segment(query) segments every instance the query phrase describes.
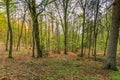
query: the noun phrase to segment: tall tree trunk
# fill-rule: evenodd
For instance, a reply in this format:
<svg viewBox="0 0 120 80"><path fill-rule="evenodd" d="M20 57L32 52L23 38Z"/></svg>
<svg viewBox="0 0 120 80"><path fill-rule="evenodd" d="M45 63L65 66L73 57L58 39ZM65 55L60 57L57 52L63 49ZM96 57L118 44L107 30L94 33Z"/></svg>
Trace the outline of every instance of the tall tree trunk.
<svg viewBox="0 0 120 80"><path fill-rule="evenodd" d="M107 32L106 42L105 43L104 53L103 57L104 56L106 55L106 51L108 43L109 35L109 29Z"/></svg>
<svg viewBox="0 0 120 80"><path fill-rule="evenodd" d="M51 30L49 25L47 25L48 29L48 41L47 39L48 43L47 42L48 46L48 50L50 51L51 50L51 46L50 42L51 42L50 38L51 36L50 32ZM48 23L49 23L49 22L48 21Z"/></svg>
<svg viewBox="0 0 120 80"><path fill-rule="evenodd" d="M98 28L96 28L98 15L99 7L100 0L97 0L96 11L95 9L96 14L95 12L94 25L94 59L96 62L96 51L97 39Z"/></svg>
<svg viewBox="0 0 120 80"><path fill-rule="evenodd" d="M89 39L88 52L88 58L90 58L91 47L92 41L91 42L92 36L92 27L90 22L89 27L89 31L90 31L89 35Z"/></svg>
<svg viewBox="0 0 120 80"><path fill-rule="evenodd" d="M40 44L39 32L38 21L36 16L33 20L33 24L34 30L33 28L34 32L35 40L37 51L37 58L43 57L42 56L42 52Z"/></svg>
<svg viewBox="0 0 120 80"><path fill-rule="evenodd" d="M113 5L112 20L112 25L110 30L110 34L109 38L108 47L107 53L106 60L103 67L105 69L109 69L117 71L115 70L117 70L116 65L116 56L117 46L119 33L119 29L120 19L120 13L119 15L120 9L120 0L115 0L114 4Z"/></svg>
<svg viewBox="0 0 120 80"><path fill-rule="evenodd" d="M64 43L64 54L67 54L67 30L68 32L67 23L66 17L66 13L65 11L64 18L65 27L65 31L64 35L65 33L64 38L65 38Z"/></svg>
<svg viewBox="0 0 120 80"><path fill-rule="evenodd" d="M57 40L56 38L57 44L57 53L60 54L60 34L59 25L57 21L56 22L56 36Z"/></svg>
<svg viewBox="0 0 120 80"><path fill-rule="evenodd" d="M9 31L8 29L7 34L6 45L6 51L8 51L8 47L9 35Z"/></svg>
<svg viewBox="0 0 120 80"><path fill-rule="evenodd" d="M85 22L85 8L83 8L83 17L82 30L82 34L81 47L81 52L80 57L83 57L84 53L84 34Z"/></svg>
<svg viewBox="0 0 120 80"><path fill-rule="evenodd" d="M55 53L55 45L54 38L55 40L54 35L55 37L54 30L54 22L53 13L51 11L51 21L52 33L52 50L53 52L51 53Z"/></svg>
<svg viewBox="0 0 120 80"><path fill-rule="evenodd" d="M20 42L22 37L23 30L25 18L25 14L24 17L21 28L21 30L18 40L17 46L16 50L18 50L20 46Z"/></svg>
<svg viewBox="0 0 120 80"><path fill-rule="evenodd" d="M25 25L24 29L25 35L24 41L25 47L27 50L27 27Z"/></svg>
<svg viewBox="0 0 120 80"><path fill-rule="evenodd" d="M43 43L43 37L42 39L43 31L43 18L41 14L40 18L40 22L39 20L40 24L40 39L41 37L40 43Z"/></svg>
<svg viewBox="0 0 120 80"><path fill-rule="evenodd" d="M67 54L67 41L68 29L67 16L68 11L67 13L68 9L68 6L69 0L63 0L64 13L64 30L65 28L64 37L64 54Z"/></svg>
<svg viewBox="0 0 120 80"><path fill-rule="evenodd" d="M38 17L37 11L36 8L36 0L32 0L28 2L28 8L29 8L32 20L33 28L35 41L36 46L37 50L37 58L41 58L42 56L42 51L40 43L39 30Z"/></svg>
<svg viewBox="0 0 120 80"><path fill-rule="evenodd" d="M106 55L106 51L108 43L109 36L110 28L110 22L108 27L108 21L107 23L108 19L108 14L106 12L106 23L107 35L105 45L103 57L104 56ZM107 2L106 5L107 7Z"/></svg>
<svg viewBox="0 0 120 80"><path fill-rule="evenodd" d="M10 35L10 40L9 53L8 58L12 58L12 47L13 41L12 30L10 20L10 15L9 11L10 13L9 8L9 2L11 1L7 0L6 1L6 7L7 17L8 27Z"/></svg>
<svg viewBox="0 0 120 80"><path fill-rule="evenodd" d="M35 40L34 35L34 31L33 29L32 36L32 57L35 57Z"/></svg>
<svg viewBox="0 0 120 80"><path fill-rule="evenodd" d="M46 20L45 27L45 32L44 37L45 35L45 40L44 45L45 43L45 49L48 50L47 45L47 37L48 39L47 34L47 30L48 32L47 27L47 22L48 22L46 18L46 15L45 18L45 22Z"/></svg>
<svg viewBox="0 0 120 80"><path fill-rule="evenodd" d="M73 26L72 27L72 38L71 36L72 40L72 52L74 52L74 48L75 50L74 46L75 42L74 44L75 40L74 37L75 39L75 33L74 35L75 32Z"/></svg>

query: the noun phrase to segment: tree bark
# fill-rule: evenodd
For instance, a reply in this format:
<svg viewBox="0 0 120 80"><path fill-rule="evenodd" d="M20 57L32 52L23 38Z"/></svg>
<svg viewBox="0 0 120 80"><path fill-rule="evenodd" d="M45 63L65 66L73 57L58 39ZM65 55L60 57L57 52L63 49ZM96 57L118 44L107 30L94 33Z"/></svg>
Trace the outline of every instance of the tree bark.
<svg viewBox="0 0 120 80"><path fill-rule="evenodd" d="M7 0L6 1L6 9L7 15L8 27L10 35L10 40L9 53L8 58L12 58L12 47L13 41L12 30L10 21L10 17L9 6L9 2L11 1Z"/></svg>
<svg viewBox="0 0 120 80"><path fill-rule="evenodd" d="M80 57L83 57L84 55L84 35L85 23L85 8L83 8L83 17L82 30L82 34L81 47L81 52Z"/></svg>
<svg viewBox="0 0 120 80"><path fill-rule="evenodd" d="M99 10L99 6L100 0L97 0L97 3L95 12L94 25L93 24L94 30L94 59L96 62L96 52L97 40L98 28L96 28L97 24L98 14Z"/></svg>
<svg viewBox="0 0 120 80"><path fill-rule="evenodd" d="M34 34L34 30L32 33L32 56L34 59L35 55L35 43Z"/></svg>
<svg viewBox="0 0 120 80"><path fill-rule="evenodd" d="M64 30L65 28L64 37L64 54L68 55L67 54L67 43L68 31L68 23L67 19L68 15L67 17L68 13L68 10L69 0L63 0L63 4L64 12Z"/></svg>
<svg viewBox="0 0 120 80"><path fill-rule="evenodd" d="M37 58L41 58L42 56L42 51L40 43L39 30L38 17L38 15L36 9L36 0L31 0L30 2L29 0L28 7L29 8L32 20L32 24L34 33L34 37L37 50Z"/></svg>
<svg viewBox="0 0 120 80"><path fill-rule="evenodd" d="M120 13L119 15L120 9L120 0L115 0L115 2L113 6L112 19L112 27L111 25L109 40L107 52L106 60L103 67L105 69L109 69L117 71L115 70L117 70L116 63L116 56L117 46L119 33L119 29L120 17Z"/></svg>
<svg viewBox="0 0 120 80"><path fill-rule="evenodd" d="M92 39L92 27L90 22L89 24L89 31L90 31L89 35L89 39L88 52L88 58L90 58L91 49Z"/></svg>
<svg viewBox="0 0 120 80"><path fill-rule="evenodd" d="M9 35L9 31L8 29L7 34L6 45L6 51L8 51L8 47Z"/></svg>
<svg viewBox="0 0 120 80"><path fill-rule="evenodd" d="M40 44L39 32L38 21L36 16L33 20L34 33L36 46L37 50L37 58L43 57L42 56L42 52Z"/></svg>
<svg viewBox="0 0 120 80"><path fill-rule="evenodd" d="M18 40L16 51L17 49L17 52L20 46L20 42L22 37L24 24L25 19L25 15L24 14L24 18L22 23L21 30Z"/></svg>

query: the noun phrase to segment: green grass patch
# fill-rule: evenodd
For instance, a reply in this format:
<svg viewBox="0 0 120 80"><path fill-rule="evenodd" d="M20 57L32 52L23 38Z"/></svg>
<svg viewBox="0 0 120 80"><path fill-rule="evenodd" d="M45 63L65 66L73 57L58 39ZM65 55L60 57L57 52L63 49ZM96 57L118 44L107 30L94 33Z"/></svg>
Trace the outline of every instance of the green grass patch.
<svg viewBox="0 0 120 80"><path fill-rule="evenodd" d="M110 73L110 77L111 75L113 79L114 78L116 80L120 80L120 72L118 71L113 71L111 72Z"/></svg>
<svg viewBox="0 0 120 80"><path fill-rule="evenodd" d="M113 71L108 74L115 80L120 80L120 71L114 71ZM118 70L120 70L120 57L117 57L117 62L118 68L117 66Z"/></svg>

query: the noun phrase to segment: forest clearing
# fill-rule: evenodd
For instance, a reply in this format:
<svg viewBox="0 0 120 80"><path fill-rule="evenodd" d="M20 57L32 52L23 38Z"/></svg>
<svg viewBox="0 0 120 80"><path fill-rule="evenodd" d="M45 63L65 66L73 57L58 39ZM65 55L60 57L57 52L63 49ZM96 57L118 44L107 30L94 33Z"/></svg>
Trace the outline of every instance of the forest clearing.
<svg viewBox="0 0 120 80"><path fill-rule="evenodd" d="M0 80L120 80L120 39L119 34L120 34L119 30L120 24L120 0L0 0Z"/></svg>

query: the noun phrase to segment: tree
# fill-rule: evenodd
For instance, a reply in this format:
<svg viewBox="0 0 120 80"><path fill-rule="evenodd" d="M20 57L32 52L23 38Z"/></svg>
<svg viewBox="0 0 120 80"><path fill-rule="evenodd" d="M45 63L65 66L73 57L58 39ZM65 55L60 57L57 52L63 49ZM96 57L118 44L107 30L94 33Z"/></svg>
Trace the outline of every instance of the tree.
<svg viewBox="0 0 120 80"><path fill-rule="evenodd" d="M9 30L7 30L7 34L6 45L6 51L8 51L8 47L9 35Z"/></svg>
<svg viewBox="0 0 120 80"><path fill-rule="evenodd" d="M120 18L120 14L118 14L120 11L120 0L115 0L113 4L112 11L113 9L112 16L112 27L111 25L109 40L107 52L106 60L103 67L105 69L109 69L117 71L115 70L117 70L116 65L116 55L117 47L119 32L119 28Z"/></svg>
<svg viewBox="0 0 120 80"><path fill-rule="evenodd" d="M68 6L69 0L63 0L63 4L64 12L64 25L65 29L64 36L65 41L64 42L65 49L64 50L64 54L67 54L67 39L68 29L67 16Z"/></svg>
<svg viewBox="0 0 120 80"><path fill-rule="evenodd" d="M10 40L9 53L8 58L12 58L12 47L13 41L12 30L10 20L10 15L9 6L10 0L6 0L6 6L7 18L8 24L8 28L10 35Z"/></svg>
<svg viewBox="0 0 120 80"><path fill-rule="evenodd" d="M98 0L97 1L95 13L94 24L93 23L94 31L94 58L96 62L96 48L97 40L98 28L96 28L97 21L99 9L99 5L100 1Z"/></svg>
<svg viewBox="0 0 120 80"><path fill-rule="evenodd" d="M69 28L71 26L68 25L70 18L70 13L71 11L71 14L74 9L75 8L71 5L72 1L73 0L59 0L57 4L57 2L55 3L55 7L57 10L60 21L63 31L64 37L64 54L67 54L68 46L68 38L69 38L68 34Z"/></svg>
<svg viewBox="0 0 120 80"><path fill-rule="evenodd" d="M86 9L87 1L85 0L80 0L80 5L82 9L83 13L83 17L82 28L82 34L81 47L81 52L80 56L83 57L84 53L83 49L84 51L84 33L85 33L84 31L85 29L84 30L85 26L86 15L85 17Z"/></svg>
<svg viewBox="0 0 120 80"><path fill-rule="evenodd" d="M27 1L28 0L26 0L28 8L29 8L29 9L31 16L32 20L33 30L34 35L33 35L35 39L35 42L37 50L37 58L42 57L42 51L40 47L40 43L39 32L39 28L38 19L38 15L36 11L37 11L36 8L36 0Z"/></svg>
<svg viewBox="0 0 120 80"><path fill-rule="evenodd" d="M18 39L17 47L16 50L18 50L19 47L20 47L20 41L21 41L22 35L23 34L23 29L25 26L24 26L24 22L25 22L25 15L27 14L25 13L23 17L22 26L21 26L21 31ZM26 12L26 11L25 11Z"/></svg>
<svg viewBox="0 0 120 80"><path fill-rule="evenodd" d="M53 0L52 1L46 0L42 0L39 5L38 3L37 5L36 0L30 0L32 1L28 0L25 0L25 1L27 4L28 8L30 12L31 18L32 20L33 32L34 37L37 50L37 58L43 57L42 56L42 47L41 49L42 46L40 42L39 32L39 28L38 17L45 9L46 6L51 3L55 1Z"/></svg>

